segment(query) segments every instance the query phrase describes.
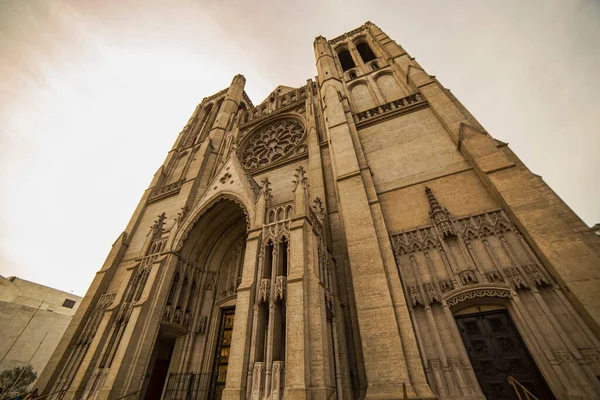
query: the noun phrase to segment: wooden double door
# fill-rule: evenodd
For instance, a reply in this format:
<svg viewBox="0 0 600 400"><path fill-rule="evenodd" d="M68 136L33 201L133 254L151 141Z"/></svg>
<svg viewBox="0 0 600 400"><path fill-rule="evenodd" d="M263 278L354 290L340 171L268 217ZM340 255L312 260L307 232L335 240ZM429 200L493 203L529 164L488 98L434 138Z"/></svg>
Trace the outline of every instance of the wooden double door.
<svg viewBox="0 0 600 400"><path fill-rule="evenodd" d="M508 377L512 376L540 399L555 399L552 394L519 335L506 310L493 311L455 317L470 360L482 390L488 400L518 399L514 390L508 382Z"/></svg>

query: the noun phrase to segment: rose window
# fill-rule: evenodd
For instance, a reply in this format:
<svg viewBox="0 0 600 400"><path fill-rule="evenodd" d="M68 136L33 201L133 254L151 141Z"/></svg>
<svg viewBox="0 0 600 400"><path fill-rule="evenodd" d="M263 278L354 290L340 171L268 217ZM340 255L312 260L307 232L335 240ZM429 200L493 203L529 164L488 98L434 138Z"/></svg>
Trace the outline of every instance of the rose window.
<svg viewBox="0 0 600 400"><path fill-rule="evenodd" d="M241 162L246 168L251 169L262 167L270 164L282 158L291 152L300 142L304 135L304 128L302 124L293 120L278 121L263 128L253 135L241 152Z"/></svg>

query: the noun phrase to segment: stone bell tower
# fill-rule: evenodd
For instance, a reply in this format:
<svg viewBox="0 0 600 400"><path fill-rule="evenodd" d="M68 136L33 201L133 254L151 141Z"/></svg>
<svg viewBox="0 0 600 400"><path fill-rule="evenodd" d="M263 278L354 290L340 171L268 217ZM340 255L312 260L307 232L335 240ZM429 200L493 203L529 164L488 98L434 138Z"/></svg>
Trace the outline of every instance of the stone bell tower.
<svg viewBox="0 0 600 400"><path fill-rule="evenodd" d="M152 180L122 235L118 238L37 385L52 399L189 399L286 400L299 399L512 399L516 390L528 390L539 398L594 399L600 391L600 304L595 293L600 281L600 239L502 142L493 138L454 96L377 26L369 22L332 40L319 36L313 41L318 75L298 87L279 85L259 105L253 105L244 90L245 78L237 74L229 87L201 101Z"/></svg>

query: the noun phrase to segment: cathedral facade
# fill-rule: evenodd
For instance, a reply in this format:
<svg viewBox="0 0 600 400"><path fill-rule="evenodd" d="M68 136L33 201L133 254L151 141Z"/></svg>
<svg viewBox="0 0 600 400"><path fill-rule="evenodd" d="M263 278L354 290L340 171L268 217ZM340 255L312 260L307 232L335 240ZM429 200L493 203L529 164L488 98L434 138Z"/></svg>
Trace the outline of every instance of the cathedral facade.
<svg viewBox="0 0 600 400"><path fill-rule="evenodd" d="M517 398L514 390L528 390L541 399L599 399L600 351L600 240L546 184L519 160L506 144L493 138L448 90L375 25L369 22L332 40L317 36L314 47L318 76L297 88L278 86L260 105L254 105L244 91L245 77L237 75L229 87L201 101L152 180L122 235L117 239L38 383L38 387L53 399L247 399L503 399Z"/></svg>

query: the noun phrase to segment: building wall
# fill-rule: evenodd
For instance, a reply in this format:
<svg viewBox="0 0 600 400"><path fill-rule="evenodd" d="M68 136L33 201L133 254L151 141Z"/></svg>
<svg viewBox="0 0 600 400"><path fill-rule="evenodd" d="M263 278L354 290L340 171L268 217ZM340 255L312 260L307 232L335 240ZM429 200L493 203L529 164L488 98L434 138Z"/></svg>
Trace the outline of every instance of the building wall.
<svg viewBox="0 0 600 400"><path fill-rule="evenodd" d="M594 289L600 281L599 240L538 176L533 175L503 142L494 139L436 79L371 22L358 28L332 40L317 36L314 45L318 76L298 88L279 86L255 107L244 92L245 79L238 74L228 88L203 100L183 129L95 279L40 380L45 392L65 390L65 399L115 399L133 393L142 398L157 385L168 392L170 384L156 381L155 366L168 361L168 372L184 380L193 375L202 390L211 390L219 337L220 314L235 306L235 323L227 352L227 378L222 398L338 398L402 398L432 398L481 399L492 390L512 390L504 378L494 387L481 384L481 367L471 362L456 319L498 309L508 315L545 382L556 398L595 398L600 389L599 303ZM344 68L340 56L354 60Z"/></svg>
<svg viewBox="0 0 600 400"><path fill-rule="evenodd" d="M81 297L14 277L5 278L0 276L0 338L0 354L2 358L0 365L1 371L31 364L39 377L63 335L81 301ZM73 308L62 307L65 299L74 300Z"/></svg>

